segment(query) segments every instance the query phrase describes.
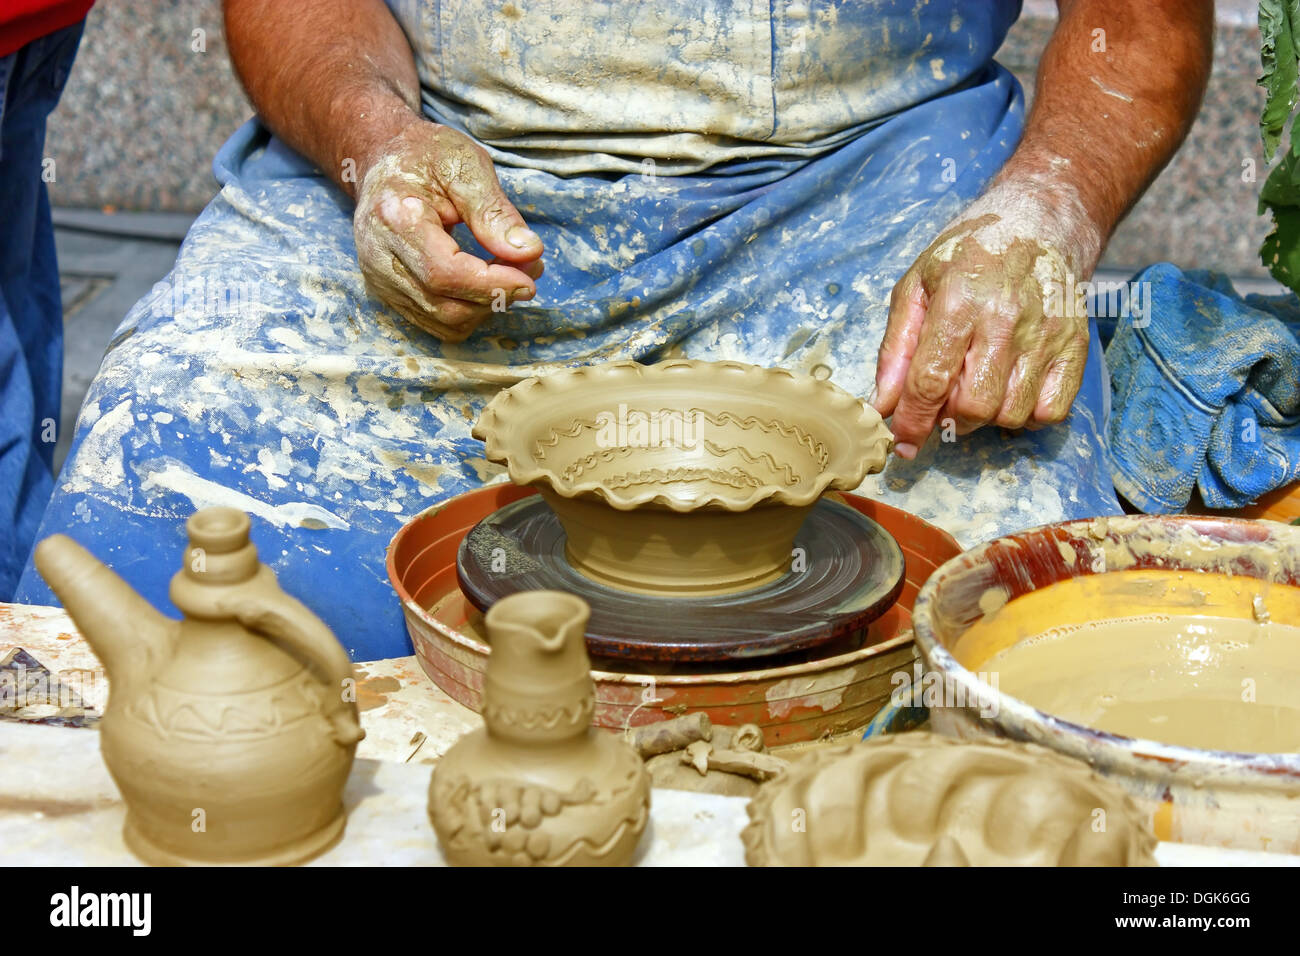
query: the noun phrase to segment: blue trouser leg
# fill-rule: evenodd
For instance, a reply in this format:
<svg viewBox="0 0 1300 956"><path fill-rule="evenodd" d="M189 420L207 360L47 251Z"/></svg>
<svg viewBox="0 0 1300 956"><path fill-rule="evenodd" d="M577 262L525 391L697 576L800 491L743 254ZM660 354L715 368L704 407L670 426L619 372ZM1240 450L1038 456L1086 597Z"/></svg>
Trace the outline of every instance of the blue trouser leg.
<svg viewBox="0 0 1300 956"><path fill-rule="evenodd" d="M43 156L46 120L58 101L76 53L83 25L77 24L36 40L0 61L0 409L0 595L0 600L9 600L29 551L52 488L52 460L61 394L63 330L59 283Z"/></svg>

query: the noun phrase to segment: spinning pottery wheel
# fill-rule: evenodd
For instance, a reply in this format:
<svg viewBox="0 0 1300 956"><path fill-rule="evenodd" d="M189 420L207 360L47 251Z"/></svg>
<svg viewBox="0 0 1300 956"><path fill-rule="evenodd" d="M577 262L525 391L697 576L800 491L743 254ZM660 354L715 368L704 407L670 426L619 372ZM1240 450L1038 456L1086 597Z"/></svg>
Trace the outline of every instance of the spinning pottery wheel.
<svg viewBox="0 0 1300 956"><path fill-rule="evenodd" d="M559 589L584 597L593 609L585 636L593 657L650 663L743 661L817 649L861 637L865 627L892 606L903 587L905 567L902 549L882 526L847 505L828 500L818 501L796 536L791 569L777 579L747 590L714 596L654 595L618 590L583 576L566 560L564 532L552 509L538 496L510 504L484 519L463 539L456 558L460 589L481 611L514 592L536 589Z"/></svg>
<svg viewBox="0 0 1300 956"><path fill-rule="evenodd" d="M478 711L489 652L481 610L510 593L543 587L582 595L593 609L585 637L594 658L595 726L620 729L699 712L721 725L758 724L769 747L861 729L891 695L894 672L913 663L909 610L918 588L938 563L959 550L951 537L909 514L847 493L884 464L892 437L874 409L825 380L730 362L669 361L651 367L628 362L559 371L503 390L488 404L474 430L489 460L506 465L514 485L495 485L442 502L402 527L389 546L388 566L421 665L443 692Z"/></svg>

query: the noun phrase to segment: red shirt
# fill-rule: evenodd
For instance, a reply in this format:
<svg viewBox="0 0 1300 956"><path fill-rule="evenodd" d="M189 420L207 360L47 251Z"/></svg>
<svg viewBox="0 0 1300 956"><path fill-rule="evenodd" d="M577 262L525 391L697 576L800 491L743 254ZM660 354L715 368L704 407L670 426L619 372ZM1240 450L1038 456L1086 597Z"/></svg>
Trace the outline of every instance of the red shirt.
<svg viewBox="0 0 1300 956"><path fill-rule="evenodd" d="M0 0L0 57L9 55L32 41L78 22L85 18L95 0Z"/></svg>

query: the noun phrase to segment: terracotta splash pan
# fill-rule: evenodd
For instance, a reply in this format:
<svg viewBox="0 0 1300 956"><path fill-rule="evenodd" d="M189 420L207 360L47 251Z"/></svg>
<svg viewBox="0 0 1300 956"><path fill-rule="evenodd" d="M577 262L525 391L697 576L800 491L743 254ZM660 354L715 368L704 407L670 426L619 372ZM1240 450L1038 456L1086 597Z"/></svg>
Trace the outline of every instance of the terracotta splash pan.
<svg viewBox="0 0 1300 956"><path fill-rule="evenodd" d="M831 494L887 528L903 549L906 566L905 584L897 603L871 625L862 644L829 657L755 670L714 673L643 674L596 669L596 726L619 730L699 711L721 724L758 723L769 746L809 741L861 729L891 697L893 671L911 667L916 655L911 634L911 608L921 585L938 566L960 551L950 535L912 515L856 495ZM480 706L488 649L480 614L457 587L456 554L462 539L476 523L501 507L537 492L510 484L497 484L446 500L412 519L392 538L387 555L388 574L404 609L408 629L421 665L434 682L453 698L477 712Z"/></svg>

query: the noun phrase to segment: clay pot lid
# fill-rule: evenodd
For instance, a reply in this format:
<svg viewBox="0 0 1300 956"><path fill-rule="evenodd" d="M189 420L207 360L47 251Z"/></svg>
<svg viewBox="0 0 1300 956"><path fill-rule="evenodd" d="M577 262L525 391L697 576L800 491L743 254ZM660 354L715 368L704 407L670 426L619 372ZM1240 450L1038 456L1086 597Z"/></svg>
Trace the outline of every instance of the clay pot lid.
<svg viewBox="0 0 1300 956"><path fill-rule="evenodd" d="M545 485L564 498L595 496L622 511L654 504L681 513L704 508L744 511L760 504L808 506L828 490L853 490L870 473L882 469L894 439L878 413L869 405L830 382L807 375L727 361L673 360L650 365L629 361L573 368L523 381L498 393L486 406L471 434L486 443L486 459L505 465L516 485ZM599 436L632 434L640 423L666 434L673 428L695 428L696 444L689 455L661 443L601 442ZM723 473L735 483L697 475L706 471ZM667 469L662 480L634 480ZM682 470L693 470L698 477L683 477Z"/></svg>

